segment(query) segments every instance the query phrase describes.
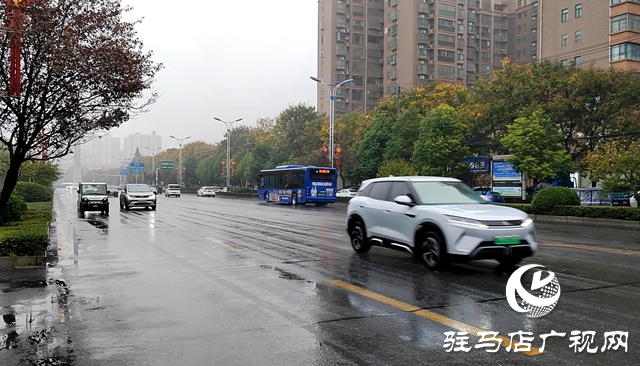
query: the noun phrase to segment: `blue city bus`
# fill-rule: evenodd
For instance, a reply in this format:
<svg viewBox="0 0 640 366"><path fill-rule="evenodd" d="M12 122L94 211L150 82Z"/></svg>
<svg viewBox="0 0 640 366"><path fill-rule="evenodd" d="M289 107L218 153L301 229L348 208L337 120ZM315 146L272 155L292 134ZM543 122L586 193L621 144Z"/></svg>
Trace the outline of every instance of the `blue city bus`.
<svg viewBox="0 0 640 366"><path fill-rule="evenodd" d="M259 197L264 203L272 202L287 203L295 206L299 204L313 203L320 206L336 202L337 173L335 168L318 167L295 165L289 165L287 166L279 166L274 169L261 171L258 177L259 185Z"/></svg>

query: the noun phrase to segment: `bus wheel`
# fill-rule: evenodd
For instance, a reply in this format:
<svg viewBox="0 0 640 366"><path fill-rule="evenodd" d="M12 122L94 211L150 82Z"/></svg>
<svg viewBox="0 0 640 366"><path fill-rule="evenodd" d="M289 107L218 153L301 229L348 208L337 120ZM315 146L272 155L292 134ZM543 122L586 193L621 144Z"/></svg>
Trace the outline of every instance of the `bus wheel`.
<svg viewBox="0 0 640 366"><path fill-rule="evenodd" d="M264 195L263 199L265 204L267 204L269 202L268 193L265 192Z"/></svg>
<svg viewBox="0 0 640 366"><path fill-rule="evenodd" d="M296 206L298 205L298 201L297 194L295 193L293 193L291 200L291 202L292 206Z"/></svg>

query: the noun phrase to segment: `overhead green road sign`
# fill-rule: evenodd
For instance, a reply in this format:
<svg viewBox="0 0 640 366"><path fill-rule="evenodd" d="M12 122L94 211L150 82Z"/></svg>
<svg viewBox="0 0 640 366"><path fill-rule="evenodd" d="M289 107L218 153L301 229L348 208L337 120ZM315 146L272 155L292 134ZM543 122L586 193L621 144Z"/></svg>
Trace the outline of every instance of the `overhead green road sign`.
<svg viewBox="0 0 640 366"><path fill-rule="evenodd" d="M162 161L161 164L161 169L164 170L174 170L175 168L175 163L171 161Z"/></svg>

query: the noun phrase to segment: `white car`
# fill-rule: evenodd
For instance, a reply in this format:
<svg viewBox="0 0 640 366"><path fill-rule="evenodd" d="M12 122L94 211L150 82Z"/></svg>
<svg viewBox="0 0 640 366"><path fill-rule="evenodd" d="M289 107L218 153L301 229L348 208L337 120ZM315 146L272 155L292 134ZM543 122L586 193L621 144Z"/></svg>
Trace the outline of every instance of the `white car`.
<svg viewBox="0 0 640 366"><path fill-rule="evenodd" d="M215 191L214 187L201 187L197 192L198 197L215 197Z"/></svg>
<svg viewBox="0 0 640 366"><path fill-rule="evenodd" d="M526 213L516 209L490 204L460 180L440 177L389 177L368 180L363 182L356 197L349 201L347 215L347 229L353 249L360 253L368 252L373 245L408 251L419 257L429 269L440 269L450 262L463 262L482 259L495 259L506 265L515 265L525 258L533 255L537 250L536 236L533 222Z"/></svg>
<svg viewBox="0 0 640 366"><path fill-rule="evenodd" d="M165 190L165 197L177 197L179 198L181 194L180 186L177 184L169 184Z"/></svg>
<svg viewBox="0 0 640 366"><path fill-rule="evenodd" d="M358 191L356 188L346 188L348 189L343 189L339 190L336 194L336 197L351 197L351 198L356 196Z"/></svg>

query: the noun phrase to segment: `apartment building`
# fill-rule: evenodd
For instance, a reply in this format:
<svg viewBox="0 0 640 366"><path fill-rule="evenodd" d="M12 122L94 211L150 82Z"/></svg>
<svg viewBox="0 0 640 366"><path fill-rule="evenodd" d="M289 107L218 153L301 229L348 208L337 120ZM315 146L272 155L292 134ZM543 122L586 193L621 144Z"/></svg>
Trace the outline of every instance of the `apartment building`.
<svg viewBox="0 0 640 366"><path fill-rule="evenodd" d="M538 60L538 49L540 44L539 15L539 0L510 0L508 7L509 16L508 39L508 51L509 57L512 62L522 64Z"/></svg>
<svg viewBox="0 0 640 366"><path fill-rule="evenodd" d="M478 76L489 76L492 70L501 68L502 62L507 56L508 26L508 0L319 0L318 77L333 86L351 77L355 82L344 85L338 91L335 104L337 116L355 110L370 111L381 97L396 93L399 87L406 89L437 80L463 84L471 88ZM325 86L318 84L318 111L329 114L330 109L330 96Z"/></svg>
<svg viewBox="0 0 640 366"><path fill-rule="evenodd" d="M141 134L139 133L131 134L124 138L123 159L128 159L135 154L136 150L139 150L140 154L149 156L161 149L162 145L162 136L156 134L156 131L152 131L151 134Z"/></svg>
<svg viewBox="0 0 640 366"><path fill-rule="evenodd" d="M616 69L640 72L640 0L627 1L621 0L610 0L610 44L609 51L611 67Z"/></svg>
<svg viewBox="0 0 640 366"><path fill-rule="evenodd" d="M351 77L354 81L345 85L337 90L335 104L337 116L356 110L366 112L374 108L383 91L384 37L383 33L385 0L319 0L318 77L327 84L334 86ZM330 93L325 85L318 83L318 112L329 114L330 108Z"/></svg>
<svg viewBox="0 0 640 366"><path fill-rule="evenodd" d="M617 2L614 0L596 1L588 0L540 0L540 9L541 59L560 62L566 65L573 64L577 66L586 66L604 68L609 68L609 29L610 17L609 12L610 2Z"/></svg>

